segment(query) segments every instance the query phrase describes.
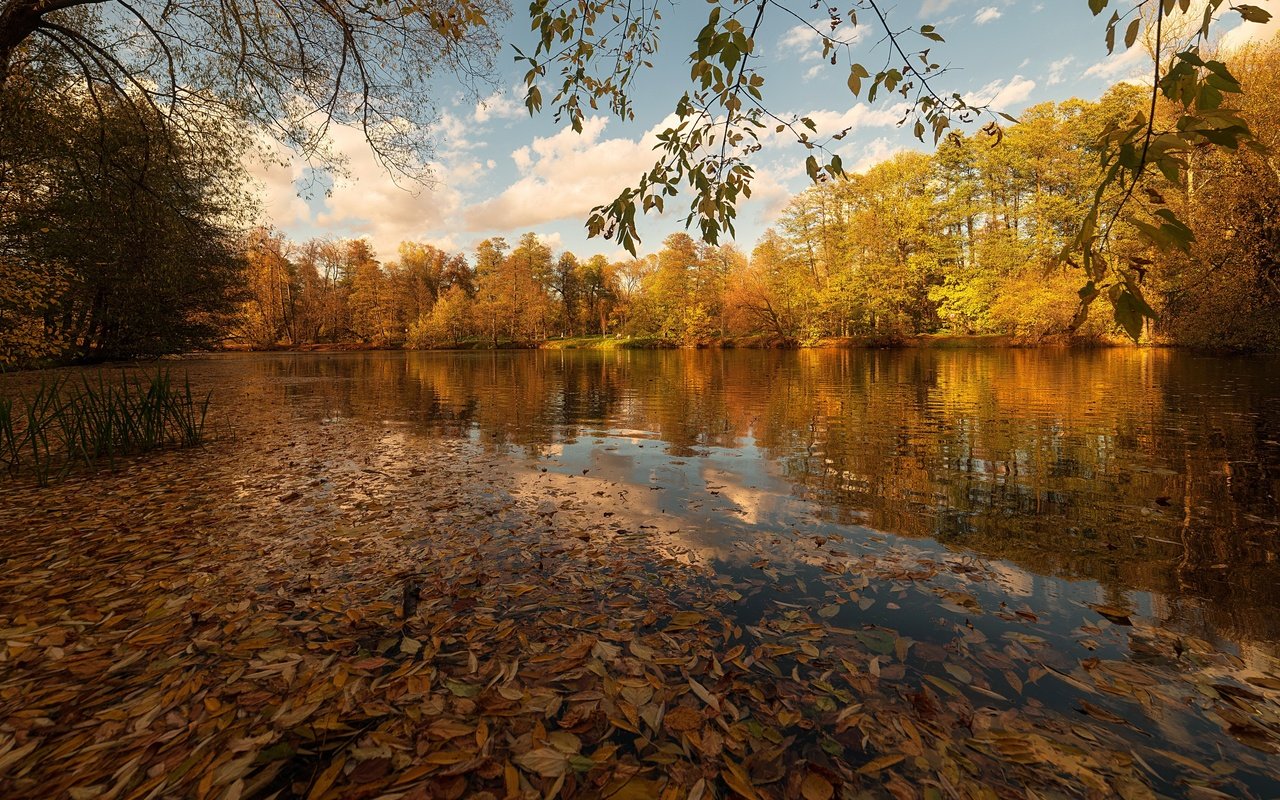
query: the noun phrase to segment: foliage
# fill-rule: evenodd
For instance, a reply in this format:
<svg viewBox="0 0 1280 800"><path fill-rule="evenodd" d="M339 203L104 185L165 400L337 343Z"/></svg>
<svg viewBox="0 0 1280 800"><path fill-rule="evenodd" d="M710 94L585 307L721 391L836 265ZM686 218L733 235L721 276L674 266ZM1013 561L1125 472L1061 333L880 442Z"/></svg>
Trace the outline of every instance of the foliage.
<svg viewBox="0 0 1280 800"><path fill-rule="evenodd" d="M5 328L26 330L25 342L7 352L4 364L20 364L33 358L97 359L160 354L209 344L219 339L236 310L241 273L238 230L253 207L244 194L244 174L239 162L243 140L212 122L197 138L177 138L156 117L141 117L122 102L51 91L49 86L66 88L66 76L56 73L13 80L0 95L5 113L21 108L13 124L0 125L0 255L9 267L1 277L0 319L26 322L0 322ZM30 341L39 330L39 344Z"/></svg>
<svg viewBox="0 0 1280 800"><path fill-rule="evenodd" d="M1125 237L1164 251L1190 252L1196 237L1184 218L1166 204L1160 192L1146 185L1147 174L1154 169L1175 187L1185 180L1196 152L1207 147L1230 152L1246 146L1260 152L1265 150L1238 108L1228 104L1227 96L1240 94L1243 87L1224 62L1209 57L1206 46L1216 14L1225 3L1248 23L1267 23L1272 13L1258 6L1215 0L1198 3L1194 13L1203 13L1190 44L1171 53L1164 26L1193 13L1190 0L1142 0L1123 12L1114 11L1107 25L1107 49L1114 52L1119 25L1126 19L1124 48L1133 48L1143 30L1145 13L1154 72L1149 107L1125 121L1112 123L1102 133L1104 171L1084 220L1064 256L1074 267L1077 257L1088 281L1079 292L1081 320L1097 298L1105 296L1113 306L1116 321L1136 341L1141 335L1145 320L1158 317L1144 296L1142 286L1149 259L1126 246ZM1134 195L1141 186L1152 200L1145 211L1135 210ZM1109 8L1112 0L1088 0L1095 16ZM1128 222L1130 237L1116 236L1118 222Z"/></svg>
<svg viewBox="0 0 1280 800"><path fill-rule="evenodd" d="M471 85L486 75L497 41L492 23L506 15L502 0L450 0L444 3L351 5L277 0L182 0L178 3L155 0L0 0L0 88L25 72L59 62L67 67L75 93L89 93L106 105L124 103L141 118L154 119L173 136L203 129L210 117L238 123L332 166L341 163L327 151L327 131L334 124L359 128L385 166L414 176L424 169L431 148L427 129L434 120L434 79L442 70ZM53 87L44 87L35 102L49 102Z"/></svg>
<svg viewBox="0 0 1280 800"><path fill-rule="evenodd" d="M768 129L788 135L809 152L805 167L813 180L844 175L840 157L828 150L849 131L820 131L808 117L783 118L769 108L765 95L766 74L758 66L758 44L769 22L805 26L822 43L823 57L839 69L852 96L874 101L880 93L901 95L909 109L903 118L922 139L928 130L936 142L951 126L952 116L970 122L986 110L969 106L959 93L939 95L929 81L945 70L929 55L932 45L943 40L932 24L893 30L878 2L861 0L844 9L829 5L822 20L811 21L812 5L778 0L721 0L711 3L706 23L694 37L689 84L674 101L675 124L658 134L659 157L654 166L610 204L595 208L587 225L591 233L616 239L634 254L637 242L636 213L664 212L667 199L686 189L691 192L686 226L697 226L703 240L714 245L722 234L733 234L738 201L750 197L753 172L749 157L761 149ZM586 108L604 107L625 120L635 116L630 98L658 50L662 20L661 3L608 0L599 3L561 4L538 0L530 5L531 27L536 35L531 53L517 49L517 62L526 63L526 104L532 113L544 107L544 82L559 78L548 102L557 120L581 131ZM887 33L889 51L884 68L872 74L855 53L859 15L874 18Z"/></svg>
<svg viewBox="0 0 1280 800"><path fill-rule="evenodd" d="M108 382L103 372L93 381L86 375L79 381L58 375L43 379L29 394L0 398L0 461L11 477L28 471L42 485L78 466L91 467L104 460L114 468L118 458L164 447L190 447L202 444L211 395L200 398L193 393L189 379L175 385L170 372L163 370L150 375L126 375L122 371L119 382Z"/></svg>
<svg viewBox="0 0 1280 800"><path fill-rule="evenodd" d="M409 330L407 346L413 348L424 348L436 346L459 346L468 335L471 329L472 313L472 299L462 286L455 285L449 288L435 303L429 313L418 318Z"/></svg>
<svg viewBox="0 0 1280 800"><path fill-rule="evenodd" d="M1005 137L1002 112L970 106L959 93L943 94L934 87L946 69L932 57L931 48L943 39L933 25L894 28L877 0L858 0L845 8L826 6L827 18L816 24L806 16L814 7L778 0L712 0L705 24L694 39L689 84L674 103L675 123L658 134L658 161L610 203L595 208L588 222L589 233L615 239L635 254L637 242L636 213L664 212L668 199L686 190L690 195L686 226L697 226L703 240L714 244L722 234L733 234L738 203L751 195L751 156L764 147L770 127L807 150L806 169L815 185L845 176L841 158L830 149L849 131L820 131L811 118L780 118L767 101L758 45L768 20L809 27L822 44L822 55L845 76L852 96L874 102L880 93L900 95L906 109L899 124L910 124L917 138L959 138L952 122L967 123L990 117L982 132L999 144ZM1113 122L1101 134L1103 168L1092 185L1092 201L1061 256L1082 267L1087 284L1080 291L1079 319L1082 323L1095 299L1105 296L1112 304L1118 324L1136 340L1154 312L1142 293L1142 265L1113 234L1128 234L1161 248L1188 250L1195 235L1175 212L1163 207L1150 216L1132 213L1128 204L1151 168L1175 181L1191 152L1205 145L1228 150L1258 145L1246 121L1223 99L1242 87L1223 62L1209 58L1204 47L1220 9L1237 11L1246 23L1266 23L1272 14L1259 6L1212 0L1194 5L1188 0L1141 0L1111 14L1106 31L1107 50L1113 52L1122 26L1124 48L1133 47L1144 33L1155 66L1149 108ZM549 103L557 120L581 131L584 108L603 106L626 120L634 116L630 100L642 72L651 67L660 40L660 4L610 0L601 3L563 4L540 1L530 7L536 44L529 54L517 50L517 61L527 64L526 103L532 114L544 106L544 84L559 75ZM856 49L859 15L874 17L883 35L878 44L889 52L874 76ZM1190 43L1170 54L1166 22L1203 12ZM1161 96L1174 107L1166 125L1156 126L1157 101ZM1096 16L1112 5L1111 0L1088 0L1088 9Z"/></svg>
<svg viewBox="0 0 1280 800"><path fill-rule="evenodd" d="M57 331L51 331L47 321L56 311L58 300L69 288L65 273L56 267L0 256L0 275L4 276L0 283L0 365L24 365L55 358L64 352L65 343Z"/></svg>
<svg viewBox="0 0 1280 800"><path fill-rule="evenodd" d="M418 348L456 346L477 338L493 348L505 344L527 344L588 329L602 335L617 327L614 317L620 303L618 267L599 254L583 261L568 251L557 256L533 233L525 234L513 251L501 237L478 243L472 269L465 255L414 242L400 243L399 260L382 264L366 240L290 242L277 233L261 230L248 237L248 295L235 338L254 347L349 342Z"/></svg>
<svg viewBox="0 0 1280 800"><path fill-rule="evenodd" d="M453 0L447 3L345 7L246 0L211 5L203 0L167 4L108 2L115 13L96 13L92 0L5 0L0 9L0 88L16 75L61 63L97 101L100 92L169 128L199 128L209 116L246 121L311 156L320 155L330 123L358 126L386 166L403 173L421 172L427 163L430 77L437 66L468 79L484 73L506 7L497 0ZM810 117L782 117L769 101L758 42L771 24L808 27L853 97L871 102L893 94L915 136L936 143L983 119L983 133L998 143L1005 137L1001 111L971 106L960 93L937 88L948 68L932 51L944 39L934 25L899 26L878 0L855 0L846 8L826 7L824 20L811 20L813 5L785 0L713 0L689 55L689 82L674 99L675 123L658 134L657 162L615 199L592 210L589 233L616 239L635 254L637 213L661 212L682 190L691 193L685 223L710 244L733 232L738 203L751 195L752 157L774 136L789 138L804 150L806 171L815 184L845 176L835 146L849 131L821 131ZM1266 23L1271 13L1259 6L1220 0L1141 0L1111 14L1106 31L1106 48L1148 46L1154 63L1150 106L1108 126L1091 206L1063 254L1085 271L1079 320L1099 296L1110 300L1120 326L1136 339L1155 312L1142 291L1144 264L1126 240L1189 251L1195 233L1172 208L1135 211L1132 201L1151 169L1174 181L1201 146L1231 150L1258 144L1248 124L1225 98L1241 93L1241 84L1224 63L1209 56L1205 44L1221 11L1237 12L1247 23ZM659 0L564 3L535 0L527 9L533 45L515 53L525 67L526 104L532 114L548 105L557 121L581 132L586 109L603 107L623 119L633 118L632 95L657 56L663 19ZM877 44L885 53L859 52L859 26L869 22L884 32ZM360 322L365 338L387 338L385 319ZM1202 12L1186 44L1167 33ZM559 295L571 330L577 320L573 296ZM1095 16L1112 7L1112 0L1087 0ZM1162 97L1168 112L1156 122ZM402 332L413 318L391 325Z"/></svg>
<svg viewBox="0 0 1280 800"><path fill-rule="evenodd" d="M1196 237L1189 251L1158 252L1148 255L1158 263L1147 283L1163 311L1156 330L1176 341L1204 348L1251 350L1280 350L1280 181L1275 154L1280 150L1280 41L1256 46L1229 59L1230 67L1249 88L1240 112L1266 148L1265 154L1248 147L1229 152L1202 148L1188 156L1183 180L1173 187L1158 187L1166 207L1174 208ZM1143 206L1150 197L1140 197L1134 205Z"/></svg>

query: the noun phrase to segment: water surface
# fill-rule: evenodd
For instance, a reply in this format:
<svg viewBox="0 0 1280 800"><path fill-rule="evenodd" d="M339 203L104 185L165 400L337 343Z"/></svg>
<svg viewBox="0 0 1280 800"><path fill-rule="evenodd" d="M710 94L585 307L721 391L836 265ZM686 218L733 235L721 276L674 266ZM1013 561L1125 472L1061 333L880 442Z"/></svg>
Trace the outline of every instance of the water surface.
<svg viewBox="0 0 1280 800"><path fill-rule="evenodd" d="M223 398L224 423L263 406L307 425L365 425L410 443L445 438L481 451L512 493L541 497L551 487L589 506L620 534L652 537L713 568L723 589L731 587L743 641L769 643L779 674L833 665L802 655L816 620L861 648L848 670L900 688L925 718L933 699L963 698L975 708L974 737L1010 759L1059 759L1075 770L1095 745L1132 752L1157 792L1175 795L1280 797L1280 668L1276 659L1280 632L1280 362L1273 358L1214 358L1169 351L910 350L906 351L585 351L227 355L186 360L193 381ZM984 732L1004 712L1030 720L1017 736ZM1035 731L1054 731L1052 748Z"/></svg>
<svg viewBox="0 0 1280 800"><path fill-rule="evenodd" d="M1205 357L1173 351L912 350L908 351L680 351L312 354L215 357L189 363L193 374L213 383L267 383L299 412L320 419L350 418L396 425L423 437L468 437L500 457L571 475L583 472L661 495L661 507L712 552L731 551L737 538L786 532L834 532L861 540L876 533L941 545L1008 564L1010 592L1046 603L1076 584L1098 602L1143 602L1151 613L1209 636L1272 652L1280 632L1280 359Z"/></svg>

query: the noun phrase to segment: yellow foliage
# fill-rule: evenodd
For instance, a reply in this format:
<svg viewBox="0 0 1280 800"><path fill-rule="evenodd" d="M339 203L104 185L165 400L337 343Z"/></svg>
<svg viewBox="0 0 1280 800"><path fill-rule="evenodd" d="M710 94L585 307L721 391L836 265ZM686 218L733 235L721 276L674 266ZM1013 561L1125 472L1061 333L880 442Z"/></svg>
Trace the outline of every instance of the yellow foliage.
<svg viewBox="0 0 1280 800"><path fill-rule="evenodd" d="M56 336L49 336L44 316L57 307L58 299L69 288L65 271L56 265L32 264L11 258L0 258L0 367L14 367L56 356L61 353L66 343Z"/></svg>

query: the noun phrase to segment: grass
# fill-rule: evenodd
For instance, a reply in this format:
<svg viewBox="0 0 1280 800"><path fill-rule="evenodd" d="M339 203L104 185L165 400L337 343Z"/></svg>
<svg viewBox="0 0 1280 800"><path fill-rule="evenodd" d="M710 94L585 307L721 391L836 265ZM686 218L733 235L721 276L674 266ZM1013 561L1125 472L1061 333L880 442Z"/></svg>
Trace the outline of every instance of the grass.
<svg viewBox="0 0 1280 800"><path fill-rule="evenodd" d="M29 472L43 485L79 466L91 467L104 462L114 467L119 458L167 447L189 447L203 444L210 396L196 397L187 378L179 385L166 369L151 375L129 376L122 373L118 381L109 381L104 373L99 372L95 381L84 375L79 381L64 377L43 378L33 392L15 397L0 397L0 465L12 476Z"/></svg>
<svg viewBox="0 0 1280 800"><path fill-rule="evenodd" d="M562 350L569 349L602 350L635 349L663 349L675 347L674 343L657 337L639 336L627 336L621 339L614 335L587 335L589 336L570 337L546 340L538 346L542 349Z"/></svg>

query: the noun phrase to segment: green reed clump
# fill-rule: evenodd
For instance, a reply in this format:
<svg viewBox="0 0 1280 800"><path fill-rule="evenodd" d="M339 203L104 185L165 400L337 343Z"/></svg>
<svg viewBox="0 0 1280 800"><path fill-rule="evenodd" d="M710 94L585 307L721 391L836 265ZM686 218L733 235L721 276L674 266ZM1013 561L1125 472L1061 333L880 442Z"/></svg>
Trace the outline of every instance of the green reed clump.
<svg viewBox="0 0 1280 800"><path fill-rule="evenodd" d="M203 443L211 395L195 396L187 378L178 385L166 369L151 375L120 375L119 381L111 381L101 372L92 380L86 375L78 381L60 375L45 379L29 394L0 399L0 464L12 475L30 471L41 484L78 466L90 467L105 462L114 467L116 459L164 447L190 447Z"/></svg>

